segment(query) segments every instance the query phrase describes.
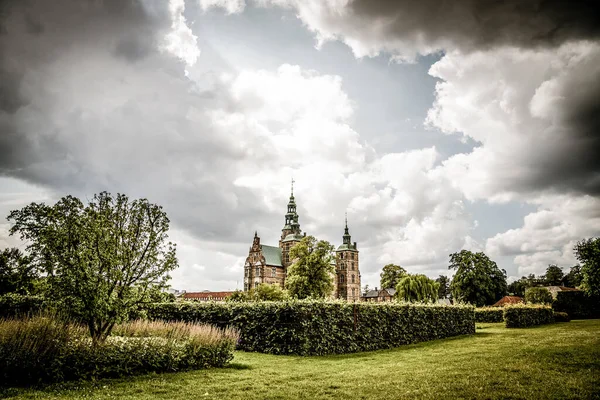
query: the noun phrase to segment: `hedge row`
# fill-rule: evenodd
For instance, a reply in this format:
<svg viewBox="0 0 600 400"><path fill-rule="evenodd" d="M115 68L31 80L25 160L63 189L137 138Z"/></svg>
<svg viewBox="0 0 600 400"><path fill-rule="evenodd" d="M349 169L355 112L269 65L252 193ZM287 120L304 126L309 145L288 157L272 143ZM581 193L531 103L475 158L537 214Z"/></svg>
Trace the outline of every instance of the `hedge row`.
<svg viewBox="0 0 600 400"><path fill-rule="evenodd" d="M552 307L544 305L537 305L529 304L525 305L521 304L516 304L512 305L504 306L504 316L505 326L508 328L520 328L546 324L554 322L554 312Z"/></svg>
<svg viewBox="0 0 600 400"><path fill-rule="evenodd" d="M573 319L598 318L600 317L600 298L587 296L583 291L565 291L563 292L558 292L557 296L552 305L553 309L558 312L566 312Z"/></svg>
<svg viewBox="0 0 600 400"><path fill-rule="evenodd" d="M396 347L401 345L467 334L475 333L474 308L469 306L415 305L392 303L359 303L308 301L288 301L282 302L224 303L197 303L187 302L154 304L147 311L150 319L173 321L194 321L211 324L221 327L235 327L240 333L238 347L243 350L275 354L319 355L347 353Z"/></svg>
<svg viewBox="0 0 600 400"><path fill-rule="evenodd" d="M571 319L570 318L568 314L564 312L554 312L554 318L555 322L570 322Z"/></svg>
<svg viewBox="0 0 600 400"><path fill-rule="evenodd" d="M503 311L503 307L484 307L480 308L475 308L475 321L485 323L499 323L504 321Z"/></svg>
<svg viewBox="0 0 600 400"><path fill-rule="evenodd" d="M232 359L237 336L234 332L209 332L211 337L205 338L171 338L155 336L135 337L110 337L103 343L93 346L84 328L47 317L35 317L16 320L0 320L0 386L17 386L106 377L118 377L155 372L170 372L211 367L222 367Z"/></svg>

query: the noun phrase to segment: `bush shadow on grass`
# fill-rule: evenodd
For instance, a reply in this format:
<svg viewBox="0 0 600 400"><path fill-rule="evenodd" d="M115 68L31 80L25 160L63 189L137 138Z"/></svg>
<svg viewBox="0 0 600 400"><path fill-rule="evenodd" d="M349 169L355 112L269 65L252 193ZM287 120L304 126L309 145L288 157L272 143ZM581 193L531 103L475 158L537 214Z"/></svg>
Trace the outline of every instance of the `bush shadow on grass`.
<svg viewBox="0 0 600 400"><path fill-rule="evenodd" d="M221 369L225 369L244 370L249 370L254 368L251 365L239 363L230 363L225 366Z"/></svg>

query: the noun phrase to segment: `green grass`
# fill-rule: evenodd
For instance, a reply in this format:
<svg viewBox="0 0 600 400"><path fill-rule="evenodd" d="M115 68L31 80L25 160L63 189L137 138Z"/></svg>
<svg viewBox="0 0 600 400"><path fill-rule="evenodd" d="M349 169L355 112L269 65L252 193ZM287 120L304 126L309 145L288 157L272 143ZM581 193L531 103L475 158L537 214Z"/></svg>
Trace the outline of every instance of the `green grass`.
<svg viewBox="0 0 600 400"><path fill-rule="evenodd" d="M475 335L435 341L388 350L336 356L314 357L277 356L251 353L237 352L231 366L227 368L171 374L153 375L117 380L104 380L93 383L75 383L52 386L42 390L26 389L11 389L3 395L26 399L46 398L67 399L91 398L96 399L276 399L300 398L351 399L441 398L532 399L600 398L600 320L585 320L524 329L506 329L500 324L479 324Z"/></svg>

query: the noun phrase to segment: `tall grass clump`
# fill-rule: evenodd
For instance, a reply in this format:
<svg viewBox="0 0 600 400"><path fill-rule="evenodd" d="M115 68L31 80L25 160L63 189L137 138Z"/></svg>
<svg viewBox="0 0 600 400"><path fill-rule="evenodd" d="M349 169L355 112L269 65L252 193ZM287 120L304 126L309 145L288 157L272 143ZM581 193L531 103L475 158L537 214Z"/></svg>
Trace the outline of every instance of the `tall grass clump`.
<svg viewBox="0 0 600 400"><path fill-rule="evenodd" d="M170 372L223 366L232 359L238 335L234 329L221 329L210 326L191 323L169 323L136 321L117 326L114 334L101 343L93 344L85 327L65 321L55 316L34 316L20 319L12 318L0 319L0 386L18 386L78 379L94 379L104 377L117 377L152 372Z"/></svg>

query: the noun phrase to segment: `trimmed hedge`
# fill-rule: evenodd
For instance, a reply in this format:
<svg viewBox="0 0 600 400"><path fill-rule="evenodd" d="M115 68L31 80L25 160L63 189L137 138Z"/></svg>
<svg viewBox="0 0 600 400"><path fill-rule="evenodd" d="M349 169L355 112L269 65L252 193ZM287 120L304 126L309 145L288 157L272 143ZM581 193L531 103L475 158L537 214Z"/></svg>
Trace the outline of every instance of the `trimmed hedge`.
<svg viewBox="0 0 600 400"><path fill-rule="evenodd" d="M529 304L515 304L513 305L508 305L504 307L504 316L505 326L508 328L520 328L552 323L554 322L554 314L552 309L550 306Z"/></svg>
<svg viewBox="0 0 600 400"><path fill-rule="evenodd" d="M600 318L600 299L588 296L582 291L565 291L563 292L558 292L555 300L552 306L555 311L560 312L566 312L573 319Z"/></svg>
<svg viewBox="0 0 600 400"><path fill-rule="evenodd" d="M358 303L311 301L286 301L280 302L220 303L196 303L186 302L153 304L148 310L148 318L171 321L195 321L223 327L235 327L240 333L238 349L275 354L318 355L347 353L390 348L402 345L460 335L475 333L474 307L470 306L421 305L394 303Z"/></svg>
<svg viewBox="0 0 600 400"><path fill-rule="evenodd" d="M0 318L5 318L37 314L44 307L45 299L41 296L34 296L22 295L14 293L8 293L0 296Z"/></svg>
<svg viewBox="0 0 600 400"><path fill-rule="evenodd" d="M499 323L504 321L503 316L503 307L482 307L475 309L475 321L485 323Z"/></svg>
<svg viewBox="0 0 600 400"><path fill-rule="evenodd" d="M555 322L570 322L570 318L568 314L564 312L554 312L554 318Z"/></svg>

